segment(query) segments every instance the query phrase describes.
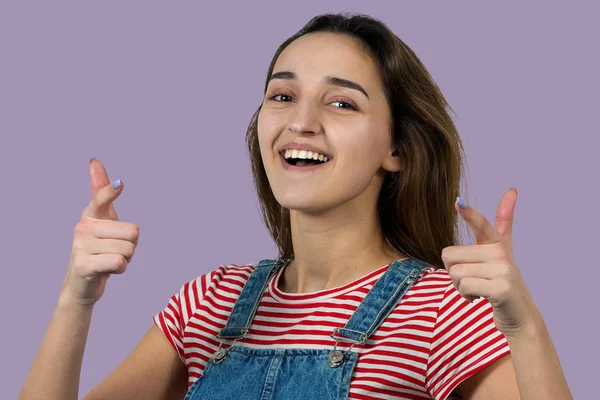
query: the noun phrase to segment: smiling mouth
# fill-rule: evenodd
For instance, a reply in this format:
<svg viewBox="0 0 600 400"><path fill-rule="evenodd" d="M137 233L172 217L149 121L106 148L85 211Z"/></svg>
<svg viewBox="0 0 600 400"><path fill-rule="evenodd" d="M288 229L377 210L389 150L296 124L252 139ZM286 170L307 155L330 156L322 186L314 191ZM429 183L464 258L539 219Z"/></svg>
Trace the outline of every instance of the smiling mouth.
<svg viewBox="0 0 600 400"><path fill-rule="evenodd" d="M296 166L302 167L303 166L309 166L318 165L326 163L325 161L321 161L310 159L311 160L303 159L285 159L285 162L291 165Z"/></svg>
<svg viewBox="0 0 600 400"><path fill-rule="evenodd" d="M291 152L281 152L280 154L284 160L284 162L290 165L298 167L313 166L325 164L331 160L329 157L320 155L316 153L311 153L311 152L300 154L291 154Z"/></svg>

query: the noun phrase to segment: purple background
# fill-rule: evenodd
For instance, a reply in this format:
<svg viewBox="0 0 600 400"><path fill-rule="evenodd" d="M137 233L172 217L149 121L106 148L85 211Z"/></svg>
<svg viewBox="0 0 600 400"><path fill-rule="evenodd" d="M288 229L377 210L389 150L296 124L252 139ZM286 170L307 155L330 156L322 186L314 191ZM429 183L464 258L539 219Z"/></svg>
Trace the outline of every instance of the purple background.
<svg viewBox="0 0 600 400"><path fill-rule="evenodd" d="M81 397L102 380L131 351L150 326L154 317L183 283L224 263L249 263L276 255L275 247L261 222L252 186L244 136L250 117L261 101L266 68L277 46L315 15L323 12L360 11L380 18L414 50L428 68L458 116L454 118L465 142L468 164L469 201L492 221L501 194L513 185L519 189L514 228L515 258L551 333L575 398L594 398L598 353L597 331L598 233L598 116L600 101L597 9L590 5L540 3L435 5L410 3L316 2L300 2L222 3L207 6L189 2L162 4L155 2L1 2L0 7L0 145L2 277L0 281L0 301L3 307L0 352L3 399L16 398L50 320L69 259L73 228L90 198L88 159L95 155L105 164L111 179L122 178L126 188L115 204L121 218L141 225L141 241L127 274L111 277L104 296L96 306L83 364L80 389Z"/></svg>

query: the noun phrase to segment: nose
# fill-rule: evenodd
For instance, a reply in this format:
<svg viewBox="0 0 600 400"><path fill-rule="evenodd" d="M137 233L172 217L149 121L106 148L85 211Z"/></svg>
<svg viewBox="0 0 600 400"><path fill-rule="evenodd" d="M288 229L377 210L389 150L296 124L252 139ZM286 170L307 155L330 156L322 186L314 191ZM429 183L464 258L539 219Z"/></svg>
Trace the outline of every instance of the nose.
<svg viewBox="0 0 600 400"><path fill-rule="evenodd" d="M319 108L314 102L308 101L300 102L299 100L294 108L293 112L291 113L289 122L288 123L288 128L291 132L300 134L307 133L317 133L321 131L320 114Z"/></svg>

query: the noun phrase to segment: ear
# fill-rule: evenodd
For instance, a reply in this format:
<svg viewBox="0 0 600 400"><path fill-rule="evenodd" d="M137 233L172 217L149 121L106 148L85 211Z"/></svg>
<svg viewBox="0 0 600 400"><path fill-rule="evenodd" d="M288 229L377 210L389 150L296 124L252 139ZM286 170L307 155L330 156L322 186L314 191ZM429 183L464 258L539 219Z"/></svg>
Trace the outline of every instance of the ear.
<svg viewBox="0 0 600 400"><path fill-rule="evenodd" d="M390 152L382 164L382 168L390 172L394 172L401 171L403 168L402 159L399 153L396 149L391 149Z"/></svg>

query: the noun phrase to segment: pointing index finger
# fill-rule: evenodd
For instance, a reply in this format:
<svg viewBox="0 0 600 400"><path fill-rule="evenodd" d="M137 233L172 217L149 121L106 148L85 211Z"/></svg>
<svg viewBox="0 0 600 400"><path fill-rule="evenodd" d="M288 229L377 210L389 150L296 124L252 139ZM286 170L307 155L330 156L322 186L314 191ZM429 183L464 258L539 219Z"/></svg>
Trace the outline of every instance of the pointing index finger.
<svg viewBox="0 0 600 400"><path fill-rule="evenodd" d="M94 195L102 188L106 186L110 183L108 175L105 168L101 162L94 156L90 161L89 172L92 191L92 195Z"/></svg>
<svg viewBox="0 0 600 400"><path fill-rule="evenodd" d="M455 206L460 216L463 218L472 230L475 236L475 244L490 244L498 242L502 239L502 235L498 232L482 214L472 207L467 204L462 198L458 197Z"/></svg>

